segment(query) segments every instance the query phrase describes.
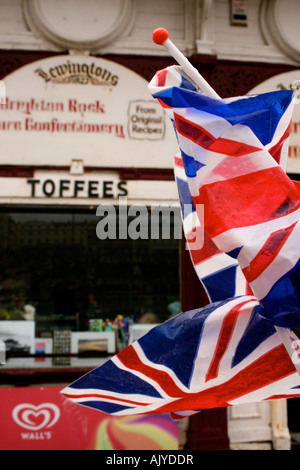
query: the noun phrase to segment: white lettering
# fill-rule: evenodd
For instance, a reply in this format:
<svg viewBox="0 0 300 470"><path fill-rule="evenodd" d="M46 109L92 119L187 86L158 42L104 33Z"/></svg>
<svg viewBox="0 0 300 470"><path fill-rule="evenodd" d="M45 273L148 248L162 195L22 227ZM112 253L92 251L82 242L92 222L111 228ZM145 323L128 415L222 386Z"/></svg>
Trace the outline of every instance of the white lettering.
<svg viewBox="0 0 300 470"><path fill-rule="evenodd" d="M134 457L128 456L120 457L122 456L117 456L114 454L113 453L113 457L108 457L106 460L106 464L111 465L111 464L124 465L130 465L136 468L139 464L141 457Z"/></svg>
<svg viewBox="0 0 300 470"><path fill-rule="evenodd" d="M152 455L151 459L149 463L151 464L155 464L157 466L169 464L169 465L176 464L192 464L193 466L193 456L191 455L187 455L187 456L180 454L175 454L177 455L170 454L164 455L158 454L160 455Z"/></svg>
<svg viewBox="0 0 300 470"><path fill-rule="evenodd" d="M50 432L28 432L26 433L22 432L21 435L22 439L25 440L50 440L52 437L52 433Z"/></svg>

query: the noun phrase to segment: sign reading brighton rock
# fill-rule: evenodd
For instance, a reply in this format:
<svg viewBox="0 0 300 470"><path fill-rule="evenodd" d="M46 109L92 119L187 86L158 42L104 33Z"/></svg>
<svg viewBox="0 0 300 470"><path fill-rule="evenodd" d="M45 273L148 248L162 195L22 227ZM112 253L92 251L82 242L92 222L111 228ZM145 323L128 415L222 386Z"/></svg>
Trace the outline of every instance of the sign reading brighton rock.
<svg viewBox="0 0 300 470"><path fill-rule="evenodd" d="M172 168L174 156L178 150L177 143L170 123L162 110L148 92L147 81L134 72L114 62L90 56L74 56L69 55L52 57L28 64L4 78L6 89L6 98L0 101L0 148L2 165L59 166L70 166L73 160L82 160L84 167L117 167Z"/></svg>

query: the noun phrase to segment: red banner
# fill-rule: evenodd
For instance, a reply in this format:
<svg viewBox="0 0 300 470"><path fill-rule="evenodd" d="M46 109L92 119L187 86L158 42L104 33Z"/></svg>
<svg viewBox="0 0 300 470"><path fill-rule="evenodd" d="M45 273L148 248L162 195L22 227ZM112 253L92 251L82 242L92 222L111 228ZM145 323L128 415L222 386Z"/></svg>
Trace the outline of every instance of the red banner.
<svg viewBox="0 0 300 470"><path fill-rule="evenodd" d="M74 404L62 396L59 392L63 387L46 386L48 387L0 388L0 403L1 427L0 450L7 450L160 450L174 450L178 449L177 424L170 419L168 415L114 417Z"/></svg>

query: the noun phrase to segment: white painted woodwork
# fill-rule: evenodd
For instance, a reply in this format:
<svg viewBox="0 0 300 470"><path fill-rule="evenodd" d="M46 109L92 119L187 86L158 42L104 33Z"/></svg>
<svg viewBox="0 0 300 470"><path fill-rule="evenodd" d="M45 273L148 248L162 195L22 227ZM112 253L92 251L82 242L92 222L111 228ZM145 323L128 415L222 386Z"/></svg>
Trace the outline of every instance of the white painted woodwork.
<svg viewBox="0 0 300 470"><path fill-rule="evenodd" d="M174 43L187 55L194 53L215 55L220 59L295 64L300 63L300 47L298 23L300 4L298 0L246 0L247 22L246 26L232 25L230 19L230 0L139 0L87 0L83 2L78 0L0 0L0 49L48 50L53 51L80 50L101 54L105 53L124 54L165 55L166 51L152 42L152 33L155 28L163 27L167 28Z"/></svg>

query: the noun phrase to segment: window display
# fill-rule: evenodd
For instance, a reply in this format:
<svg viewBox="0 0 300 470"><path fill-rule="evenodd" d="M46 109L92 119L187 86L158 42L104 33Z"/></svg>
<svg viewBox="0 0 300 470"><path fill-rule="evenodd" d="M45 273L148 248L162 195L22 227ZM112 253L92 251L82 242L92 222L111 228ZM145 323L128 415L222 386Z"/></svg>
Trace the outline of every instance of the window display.
<svg viewBox="0 0 300 470"><path fill-rule="evenodd" d="M20 207L13 209L11 205L8 211L2 210L0 217L0 320L12 321L19 320L35 320L35 336L41 338L52 337L54 331L61 329L73 331L93 331L97 322L99 331L109 331L109 323L119 324L122 318L122 330L126 321L142 322L145 315L152 318L155 323L164 321L172 315L172 309L168 307L179 301L179 254L180 240L174 237L174 221L179 214L175 214L171 219L170 237L153 239L149 237L142 239L109 239L101 240L97 237L96 228L99 221L95 208L89 210L40 208L36 209Z"/></svg>

